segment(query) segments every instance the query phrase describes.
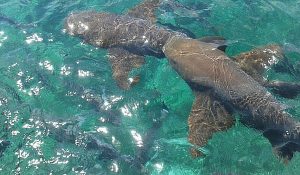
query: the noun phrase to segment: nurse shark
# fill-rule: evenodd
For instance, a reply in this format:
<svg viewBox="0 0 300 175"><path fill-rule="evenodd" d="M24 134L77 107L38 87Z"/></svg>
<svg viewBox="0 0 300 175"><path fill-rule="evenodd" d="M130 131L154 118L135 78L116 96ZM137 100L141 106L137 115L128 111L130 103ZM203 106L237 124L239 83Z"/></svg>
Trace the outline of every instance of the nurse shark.
<svg viewBox="0 0 300 175"><path fill-rule="evenodd" d="M194 92L195 98L188 121L189 125L189 141L196 146L192 153L197 156L202 153L196 149L205 145L215 132L223 131L233 126L235 122L234 113L239 113L241 122L246 125L262 132L265 137L269 140L278 156L286 160L290 160L295 152L300 151L300 123L285 111L285 106L276 100L274 96L265 88L269 85L276 88L291 87L294 91L298 91L299 85L279 82L268 82L264 80L257 74L251 74L265 71L269 67L276 63L280 56L280 48L273 46L268 46L236 57L235 61L225 55L224 51L223 39L219 37L196 39L191 38L186 35L155 24L155 9L159 4L160 0L148 0L132 9L124 15L119 15L110 13L89 11L70 14L65 21L65 29L68 34L82 38L85 42L100 48L107 48L110 55L109 60L112 64L113 75L120 87L124 89L129 89L132 83L137 83L138 77L133 78L132 82L127 81L129 72L135 67L140 67L144 62L144 56L149 55L167 58L172 66L188 84ZM248 59L253 59L256 64L247 64ZM270 52L264 57L258 56L264 54Z"/></svg>

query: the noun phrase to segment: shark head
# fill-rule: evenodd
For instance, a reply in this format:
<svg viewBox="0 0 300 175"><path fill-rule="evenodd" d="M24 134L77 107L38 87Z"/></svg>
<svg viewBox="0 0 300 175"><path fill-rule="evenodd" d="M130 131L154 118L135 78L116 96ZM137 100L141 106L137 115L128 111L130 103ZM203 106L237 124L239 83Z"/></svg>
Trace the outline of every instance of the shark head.
<svg viewBox="0 0 300 175"><path fill-rule="evenodd" d="M297 124L293 129L287 130L280 130L272 129L268 130L263 133L264 137L265 137L269 140L272 145L275 152L279 157L287 161L292 159L295 152L300 152L300 124Z"/></svg>

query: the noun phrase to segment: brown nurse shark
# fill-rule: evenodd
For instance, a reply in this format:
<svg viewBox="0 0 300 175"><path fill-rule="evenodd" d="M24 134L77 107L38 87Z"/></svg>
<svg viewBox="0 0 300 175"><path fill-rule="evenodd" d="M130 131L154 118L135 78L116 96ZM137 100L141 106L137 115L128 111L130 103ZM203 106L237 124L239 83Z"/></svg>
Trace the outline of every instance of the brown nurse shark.
<svg viewBox="0 0 300 175"><path fill-rule="evenodd" d="M228 57L213 44L190 38L182 33L173 31L155 24L151 18L146 18L142 19L137 16L128 14L124 15L118 15L109 13L89 12L82 12L70 14L65 21L65 27L68 34L81 37L84 41L97 47L107 48L113 53L123 53L118 55L121 57L113 56L112 64L113 69L124 69L127 75L135 63L142 64L142 61L134 61L134 59L142 60L144 55L152 55L158 57L167 57L173 67L189 85L194 92L196 96L189 119L189 138L192 143L198 146L203 146L211 137L214 132L225 130L234 124L233 112L238 112L241 116L241 121L246 125L262 131L263 135L267 138L275 149L278 155L283 158L291 159L294 152L300 151L300 123L285 111L285 107L275 99L271 93L259 82L243 71L239 65ZM121 71L112 71L116 73L120 73L114 76L119 82L118 77L124 78ZM125 59L121 56L125 55Z"/></svg>

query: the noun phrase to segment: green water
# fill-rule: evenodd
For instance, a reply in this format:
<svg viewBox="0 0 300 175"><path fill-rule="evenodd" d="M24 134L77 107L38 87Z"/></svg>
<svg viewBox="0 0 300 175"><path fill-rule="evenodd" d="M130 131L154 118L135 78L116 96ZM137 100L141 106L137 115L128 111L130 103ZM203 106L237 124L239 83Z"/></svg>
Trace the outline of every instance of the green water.
<svg viewBox="0 0 300 175"><path fill-rule="evenodd" d="M131 75L141 73L141 82L129 91L120 90L112 78L106 50L83 44L79 39L68 36L63 31L63 20L71 11L94 10L121 13L140 2L131 0L100 0L94 1L36 0L32 1L22 0L0 1L0 14L23 24L18 26L0 19L0 111L0 138L8 140L11 144L5 151L0 159L0 174L131 174L130 165L120 164L117 160L111 161L98 160L96 150L89 150L77 143L60 142L48 134L47 129L39 125L39 120L32 118L32 110L43 111L41 117L50 121L81 121L80 128L82 132L93 133L106 142L113 145L121 154L135 156L138 144L134 137L136 133L143 138L154 121L161 117L161 110L166 109L168 113L158 131L148 153L149 158L144 169L150 174L261 174L300 174L300 156L298 152L289 164L285 165L276 158L269 143L260 133L237 122L234 127L225 132L217 133L203 149L207 153L206 157L194 159L189 154L190 145L187 140L187 118L193 99L192 93L186 84L171 68L166 60L147 57L146 63L141 69L133 71ZM158 16L160 21L175 24L192 32L198 37L210 35L224 36L230 42L226 53L231 56L258 46L273 43L292 45L287 53L287 57L297 71L293 75L269 71L266 76L270 79L278 79L299 82L300 70L300 55L297 48L300 44L300 3L296 0L200 0L179 0L175 2L183 4L173 9L159 9ZM300 118L300 96L290 100L278 97L280 101L291 107L290 112L296 117ZM101 100L91 102L87 96L87 92ZM116 122L102 122L109 119Z"/></svg>

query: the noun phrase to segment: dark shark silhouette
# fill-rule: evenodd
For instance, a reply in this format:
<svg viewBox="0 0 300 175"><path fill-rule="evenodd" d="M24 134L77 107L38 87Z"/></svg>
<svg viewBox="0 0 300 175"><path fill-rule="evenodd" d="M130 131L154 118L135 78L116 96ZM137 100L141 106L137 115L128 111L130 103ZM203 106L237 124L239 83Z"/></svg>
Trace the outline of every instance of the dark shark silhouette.
<svg viewBox="0 0 300 175"><path fill-rule="evenodd" d="M143 55L152 55L158 57L167 57L172 66L182 77L189 85L194 92L196 97L189 118L189 138L190 142L197 146L201 146L205 145L215 132L225 130L229 128L234 124L235 120L231 115L235 112L241 113L241 121L246 125L261 131L265 137L269 140L276 152L281 158L290 159L293 157L293 153L300 150L300 123L285 111L284 105L280 104L264 86L270 86L271 88L282 87L279 82L265 82L258 74L265 71L266 67L274 65L276 61L270 62L273 57L275 52L266 55L264 60L253 53L263 54L267 48L248 54L237 56L235 62L228 57L221 50L217 49L216 38L211 40L206 39L202 41L190 38L186 35L154 24L154 9L160 0L150 0L143 3L124 15L119 15L108 13L88 12L74 13L69 15L65 22L65 28L68 34L82 38L84 41L97 47L107 48L111 54L110 60L112 64L113 75L120 87L127 89L131 86L127 82L129 71L134 67L139 67L143 62ZM242 64L248 58L252 58L254 62L260 59L262 61L252 65L248 63ZM287 83L286 86L295 90L300 87L296 85L292 85ZM194 148L193 152L195 156L202 154ZM145 4L150 4L151 8L145 8ZM147 14L142 12L146 9Z"/></svg>
<svg viewBox="0 0 300 175"><path fill-rule="evenodd" d="M56 118L48 113L40 109L36 108L31 111L31 117L34 121L38 121L39 128L43 130L50 137L61 143L67 143L76 144L77 146L85 148L88 151L94 151L97 156L97 159L105 161L112 160L116 160L126 165L131 167L131 171L135 174L142 174L146 172L144 168L145 163L149 160L148 153L153 144L157 134L155 134L160 128L164 119L167 117L167 110L161 110L161 115L152 125L147 131L143 140L143 146L137 148L136 153L134 156L122 154L116 147L112 144L107 143L105 137L100 136L98 134L91 132L85 132L80 129L82 121L74 119L70 120L56 120L52 118ZM4 140L0 140L0 157L3 151L10 143Z"/></svg>
<svg viewBox="0 0 300 175"><path fill-rule="evenodd" d="M10 142L5 140L0 139L0 157L1 157L6 148L10 145Z"/></svg>

